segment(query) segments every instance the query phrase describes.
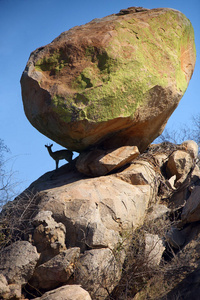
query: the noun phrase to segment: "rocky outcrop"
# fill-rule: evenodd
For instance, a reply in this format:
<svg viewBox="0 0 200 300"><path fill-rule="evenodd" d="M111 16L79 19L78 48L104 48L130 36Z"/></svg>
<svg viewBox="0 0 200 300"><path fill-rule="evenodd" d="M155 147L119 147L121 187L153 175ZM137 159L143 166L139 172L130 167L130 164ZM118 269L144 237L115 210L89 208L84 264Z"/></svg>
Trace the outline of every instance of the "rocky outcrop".
<svg viewBox="0 0 200 300"><path fill-rule="evenodd" d="M135 186L121 180L114 175L109 175L104 177L84 179L57 187L54 186L51 178L49 181L49 187L45 192L45 196L40 203L40 210L45 211L51 211L53 216L57 223L63 223L66 229L66 241L67 247L80 247L82 252L88 247L93 248L108 247L113 249L117 243L121 241L120 232L126 229L136 227L142 224L144 220L149 202L151 190L150 185L141 185ZM70 179L74 177L74 173L79 174L73 170L66 176ZM40 185L34 184L34 189L40 188L42 182L37 182ZM43 239L45 245L46 236L40 239L41 244Z"/></svg>
<svg viewBox="0 0 200 300"><path fill-rule="evenodd" d="M193 141L188 141L178 146L168 143L153 145L145 152L112 174L93 178L89 178L76 170L76 161L66 165L57 170L45 174L31 185L26 191L3 209L1 216L6 218L7 223L16 219L16 212L21 217L25 208L24 220L20 219L27 231L22 237L30 241L19 241L7 247L1 251L1 260L0 294L3 299L21 298L21 287L25 287L23 294L29 299L29 295L33 295L39 299L61 299L66 292L65 299L69 299L78 285L83 286L77 288L77 299L104 299L123 299L123 281L130 277L126 273L127 263L136 274L131 273L130 278L141 281L140 275L149 277L152 270L165 274L166 270L162 266L162 261L166 255L182 255L188 244L198 236L200 229L198 224L199 218L199 200L200 172L196 163L197 151L192 151L192 146L196 146ZM173 160L172 166L176 164L181 165L181 177L177 179L174 175L174 169L169 162ZM175 154L181 152L182 165L179 160ZM22 228L20 222L13 227ZM189 267L194 269L195 262ZM135 285L134 295L138 292ZM172 286L170 293L176 288ZM168 178L170 173L174 178ZM22 265L21 260L25 261Z"/></svg>
<svg viewBox="0 0 200 300"><path fill-rule="evenodd" d="M131 8L101 19L96 19L84 25L75 27L63 33L51 43L32 52L21 79L22 95L25 112L31 124L44 134L61 145L75 151L80 152L100 143L106 150L127 145L137 146L140 152L144 151L151 142L162 132L169 117L177 106L187 87L195 65L195 50L193 29L191 23L183 14L176 10L164 8L150 10Z"/></svg>

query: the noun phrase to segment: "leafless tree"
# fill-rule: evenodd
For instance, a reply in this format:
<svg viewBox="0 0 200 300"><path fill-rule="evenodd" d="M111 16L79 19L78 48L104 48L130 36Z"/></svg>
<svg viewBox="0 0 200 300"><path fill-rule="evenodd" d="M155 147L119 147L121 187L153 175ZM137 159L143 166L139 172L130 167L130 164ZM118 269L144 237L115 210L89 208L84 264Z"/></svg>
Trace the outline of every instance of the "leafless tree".
<svg viewBox="0 0 200 300"><path fill-rule="evenodd" d="M2 139L0 139L0 212L4 204L10 200L12 200L15 194L15 188L17 184L16 183L14 179L14 172L11 170L7 170L7 166L6 165L8 162L9 161L5 159L5 154L10 152L9 148L7 147Z"/></svg>
<svg viewBox="0 0 200 300"><path fill-rule="evenodd" d="M156 143L169 142L176 144L181 144L183 141L188 140L194 140L198 145L200 149L200 114L198 114L192 117L192 124L191 128L186 125L184 125L176 129L165 129L161 135L155 141Z"/></svg>

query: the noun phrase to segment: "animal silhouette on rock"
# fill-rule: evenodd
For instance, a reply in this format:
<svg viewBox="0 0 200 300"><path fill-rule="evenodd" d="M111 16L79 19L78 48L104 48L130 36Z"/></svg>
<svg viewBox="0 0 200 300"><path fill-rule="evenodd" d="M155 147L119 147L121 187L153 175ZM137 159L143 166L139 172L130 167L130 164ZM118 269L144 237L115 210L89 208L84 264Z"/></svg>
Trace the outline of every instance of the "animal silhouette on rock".
<svg viewBox="0 0 200 300"><path fill-rule="evenodd" d="M45 147L46 147L48 151L50 156L56 161L56 171L58 168L59 160L65 159L66 161L70 162L72 161L73 153L72 151L65 149L67 150L61 150L53 152L51 148L54 145L52 144L50 145L45 145Z"/></svg>

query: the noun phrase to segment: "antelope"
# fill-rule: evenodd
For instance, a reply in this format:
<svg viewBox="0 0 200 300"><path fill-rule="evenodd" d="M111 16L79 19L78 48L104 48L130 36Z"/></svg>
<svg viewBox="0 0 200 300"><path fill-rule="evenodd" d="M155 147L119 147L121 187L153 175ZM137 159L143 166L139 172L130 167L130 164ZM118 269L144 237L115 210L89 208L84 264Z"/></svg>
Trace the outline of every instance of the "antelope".
<svg viewBox="0 0 200 300"><path fill-rule="evenodd" d="M59 160L65 159L66 160L69 162L71 162L72 161L73 153L72 151L65 149L67 150L61 150L53 152L51 149L51 147L54 145L52 144L50 145L45 145L45 147L46 147L48 151L50 156L56 161L56 171L58 168Z"/></svg>

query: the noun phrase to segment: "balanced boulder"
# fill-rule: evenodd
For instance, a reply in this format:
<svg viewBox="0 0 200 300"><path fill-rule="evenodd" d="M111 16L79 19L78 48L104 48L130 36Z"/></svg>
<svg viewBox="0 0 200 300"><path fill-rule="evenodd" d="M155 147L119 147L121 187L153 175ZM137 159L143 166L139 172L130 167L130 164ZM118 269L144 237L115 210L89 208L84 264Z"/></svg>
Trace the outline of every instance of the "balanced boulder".
<svg viewBox="0 0 200 300"><path fill-rule="evenodd" d="M31 124L46 136L63 146L75 151L80 152L98 144L107 149L128 145L137 146L140 152L144 151L149 144L162 132L168 119L178 104L181 98L186 90L194 69L196 56L193 27L188 19L180 11L166 8L153 9L151 10L130 8L100 19L96 19L82 26L77 26L63 33L49 44L32 52L21 79L22 95L25 113Z"/></svg>

